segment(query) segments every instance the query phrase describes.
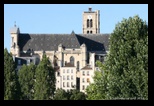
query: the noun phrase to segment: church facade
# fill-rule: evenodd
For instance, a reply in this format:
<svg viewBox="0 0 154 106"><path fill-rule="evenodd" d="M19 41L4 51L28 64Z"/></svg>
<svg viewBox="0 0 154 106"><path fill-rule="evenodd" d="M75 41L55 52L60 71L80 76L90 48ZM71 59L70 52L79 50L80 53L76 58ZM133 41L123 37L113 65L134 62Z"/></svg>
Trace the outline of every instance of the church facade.
<svg viewBox="0 0 154 106"><path fill-rule="evenodd" d="M15 58L15 61L18 65L18 70L24 64L28 65L32 62L37 65L38 65L40 61L42 58L43 54L46 54L49 58L50 61L56 72L56 89L61 88L65 90L75 89L79 89L80 91L85 92L86 87L91 83L93 83L93 81L94 71L95 71L99 70L95 62L98 60L102 62L103 62L104 58L108 51L109 41L109 34L100 34L100 15L99 10L93 11L92 12L92 8L88 8L90 10L83 12L83 34L77 34L73 31L69 34L39 34L21 33L19 28L15 26L10 30L11 38L11 48L10 50Z"/></svg>

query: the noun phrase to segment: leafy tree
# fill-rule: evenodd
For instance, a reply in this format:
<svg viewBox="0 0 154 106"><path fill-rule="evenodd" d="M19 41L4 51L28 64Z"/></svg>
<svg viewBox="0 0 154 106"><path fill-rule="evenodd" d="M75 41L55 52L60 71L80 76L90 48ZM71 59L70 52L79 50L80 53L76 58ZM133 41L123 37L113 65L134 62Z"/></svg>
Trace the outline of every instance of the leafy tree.
<svg viewBox="0 0 154 106"><path fill-rule="evenodd" d="M21 86L22 95L22 99L27 100L33 100L34 92L34 91L35 75L34 77L35 73L36 66L33 64L28 65L30 66L23 65L19 71L18 73L20 86Z"/></svg>
<svg viewBox="0 0 154 106"><path fill-rule="evenodd" d="M9 51L5 48L4 51L4 100L19 100L20 98L20 87L18 81L18 77L16 71L16 66L14 61L13 60L12 54L7 52Z"/></svg>
<svg viewBox="0 0 154 106"><path fill-rule="evenodd" d="M66 92L65 90L61 89L57 89L55 95L54 96L54 100L86 100L86 94L83 94L85 93L78 91L80 90L73 89Z"/></svg>
<svg viewBox="0 0 154 106"><path fill-rule="evenodd" d="M57 89L54 96L54 100L68 100L68 94L65 90L61 89Z"/></svg>
<svg viewBox="0 0 154 106"><path fill-rule="evenodd" d="M69 99L70 100L86 100L86 94L82 92L78 91L80 90L73 89L67 92L70 94Z"/></svg>
<svg viewBox="0 0 154 106"><path fill-rule="evenodd" d="M97 82L94 82L93 86L95 86L95 89L99 89L102 95L99 99L148 99L148 25L144 21L138 17L140 16L133 16L135 17L131 17L128 19L124 19L119 23L117 24L115 29L113 33L111 34L110 41L109 53L106 58L104 64L99 63L101 70L103 70L102 74L102 78L99 79L103 82L101 82L101 85L97 86ZM98 93L97 91L94 95L95 95L99 94ZM89 88L89 92L91 89L93 88Z"/></svg>
<svg viewBox="0 0 154 106"><path fill-rule="evenodd" d="M102 76L103 78L101 71L95 71L94 74L94 78L93 76L94 82L95 83L92 83L86 88L87 98L85 99L90 100L98 100L103 98L102 95L103 97L102 92L104 89L102 86L103 86L103 81L107 81L106 80L102 80Z"/></svg>
<svg viewBox="0 0 154 106"><path fill-rule="evenodd" d="M48 100L52 98L54 94L55 88L55 71L54 71L48 58L48 56L47 58L45 54L44 54L41 61L37 67L36 70L35 74L36 76L36 81L34 87L34 100Z"/></svg>

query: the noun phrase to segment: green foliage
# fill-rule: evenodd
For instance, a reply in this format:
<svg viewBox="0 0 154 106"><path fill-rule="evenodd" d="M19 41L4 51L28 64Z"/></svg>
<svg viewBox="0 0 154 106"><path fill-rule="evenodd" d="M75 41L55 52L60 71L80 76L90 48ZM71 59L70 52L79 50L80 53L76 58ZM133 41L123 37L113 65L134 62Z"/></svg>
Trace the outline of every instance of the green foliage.
<svg viewBox="0 0 154 106"><path fill-rule="evenodd" d="M113 33L111 34L109 46L109 53L106 58L104 64L102 64L98 62L99 66L103 72L101 72L102 76L100 79L97 74L95 74L94 81L94 83L88 87L87 91L88 93L88 99L148 99L148 28L147 24L140 19L138 15L133 17L128 18L130 19L123 19L122 22L117 24L115 29ZM99 79L101 82L99 86L98 84ZM101 93L101 95L98 94Z"/></svg>
<svg viewBox="0 0 154 106"><path fill-rule="evenodd" d="M48 100L52 98L55 90L55 71L54 71L48 58L48 57L45 56L47 55L43 55L42 61L39 64L36 69L36 81L34 87L34 100Z"/></svg>
<svg viewBox="0 0 154 106"><path fill-rule="evenodd" d="M4 100L19 100L20 98L20 87L18 82L18 78L15 68L16 70L16 66L14 61L13 60L12 54L10 52L9 54L6 48L4 50Z"/></svg>
<svg viewBox="0 0 154 106"><path fill-rule="evenodd" d="M57 89L55 95L54 96L54 100L86 100L86 95L82 92L78 91L80 90L73 89L66 92L65 90L61 89Z"/></svg>
<svg viewBox="0 0 154 106"><path fill-rule="evenodd" d="M35 72L36 66L33 64L28 65L30 66L23 65L19 71L18 73L20 86L21 86L22 98L24 100L33 100L34 93L34 89L35 77Z"/></svg>
<svg viewBox="0 0 154 106"><path fill-rule="evenodd" d="M80 90L73 89L69 91L68 92L70 96L69 95L69 100L86 100L86 95L82 92L78 91Z"/></svg>
<svg viewBox="0 0 154 106"><path fill-rule="evenodd" d="M54 100L68 100L68 95L66 91L62 89L57 89L54 96Z"/></svg>

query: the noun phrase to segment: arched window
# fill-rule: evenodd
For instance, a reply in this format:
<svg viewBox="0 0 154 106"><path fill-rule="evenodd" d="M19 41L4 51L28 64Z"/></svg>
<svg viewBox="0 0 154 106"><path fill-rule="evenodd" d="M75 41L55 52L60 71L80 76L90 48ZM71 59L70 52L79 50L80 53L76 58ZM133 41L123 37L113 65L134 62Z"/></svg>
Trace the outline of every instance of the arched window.
<svg viewBox="0 0 154 106"><path fill-rule="evenodd" d="M87 31L87 34L89 34L89 31Z"/></svg>
<svg viewBox="0 0 154 106"><path fill-rule="evenodd" d="M80 68L79 64L79 61L77 61L77 71L79 71L79 66Z"/></svg>
<svg viewBox="0 0 154 106"><path fill-rule="evenodd" d="M70 58L70 62L73 66L74 64L74 57L72 55Z"/></svg>
<svg viewBox="0 0 154 106"><path fill-rule="evenodd" d="M89 26L89 19L87 19L87 29Z"/></svg>
<svg viewBox="0 0 154 106"><path fill-rule="evenodd" d="M92 20L91 18L90 21L90 27L93 27Z"/></svg>
<svg viewBox="0 0 154 106"><path fill-rule="evenodd" d="M90 31L90 34L92 34L92 31Z"/></svg>

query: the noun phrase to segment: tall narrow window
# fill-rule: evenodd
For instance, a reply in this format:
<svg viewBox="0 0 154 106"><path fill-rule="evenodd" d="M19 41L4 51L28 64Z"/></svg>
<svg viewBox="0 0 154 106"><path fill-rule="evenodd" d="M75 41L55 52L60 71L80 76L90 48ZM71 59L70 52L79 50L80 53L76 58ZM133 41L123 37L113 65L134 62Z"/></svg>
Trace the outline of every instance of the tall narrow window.
<svg viewBox="0 0 154 106"><path fill-rule="evenodd" d="M70 58L70 62L73 66L74 64L74 57L72 55Z"/></svg>
<svg viewBox="0 0 154 106"><path fill-rule="evenodd" d="M71 80L73 80L73 74L71 77Z"/></svg>
<svg viewBox="0 0 154 106"><path fill-rule="evenodd" d="M67 61L65 61L65 66L67 63Z"/></svg>
<svg viewBox="0 0 154 106"><path fill-rule="evenodd" d="M83 77L85 75L85 71L83 71Z"/></svg>
<svg viewBox="0 0 154 106"><path fill-rule="evenodd" d="M87 82L90 82L90 80L91 79L87 78Z"/></svg>
<svg viewBox="0 0 154 106"><path fill-rule="evenodd" d="M74 85L73 87L73 82L71 82L71 86L73 89Z"/></svg>
<svg viewBox="0 0 154 106"><path fill-rule="evenodd" d="M69 80L69 76L67 76L67 80Z"/></svg>
<svg viewBox="0 0 154 106"><path fill-rule="evenodd" d="M18 60L18 65L21 65L21 60Z"/></svg>
<svg viewBox="0 0 154 106"><path fill-rule="evenodd" d="M79 61L77 61L77 71L79 71Z"/></svg>
<svg viewBox="0 0 154 106"><path fill-rule="evenodd" d="M63 82L63 87L65 87L65 82Z"/></svg>
<svg viewBox="0 0 154 106"><path fill-rule="evenodd" d="M65 76L63 76L63 80L65 80Z"/></svg>
<svg viewBox="0 0 154 106"><path fill-rule="evenodd" d="M93 27L92 19L90 19L90 27Z"/></svg>
<svg viewBox="0 0 154 106"><path fill-rule="evenodd" d="M60 72L58 70L57 75L58 76L60 76Z"/></svg>
<svg viewBox="0 0 154 106"><path fill-rule="evenodd" d="M83 77L82 80L83 84L85 82Z"/></svg>
<svg viewBox="0 0 154 106"><path fill-rule="evenodd" d="M65 69L64 68L63 73L65 73Z"/></svg>
<svg viewBox="0 0 154 106"><path fill-rule="evenodd" d="M69 87L69 82L67 82L67 87Z"/></svg>
<svg viewBox="0 0 154 106"><path fill-rule="evenodd" d="M85 88L84 84L82 87L82 90L86 89Z"/></svg>
<svg viewBox="0 0 154 106"><path fill-rule="evenodd" d="M69 69L67 69L67 73L69 73Z"/></svg>
<svg viewBox="0 0 154 106"><path fill-rule="evenodd" d="M87 71L87 76L89 76L89 71Z"/></svg>
<svg viewBox="0 0 154 106"><path fill-rule="evenodd" d="M71 69L71 73L73 73L73 69Z"/></svg>
<svg viewBox="0 0 154 106"><path fill-rule="evenodd" d="M89 26L89 19L87 19L87 29Z"/></svg>

